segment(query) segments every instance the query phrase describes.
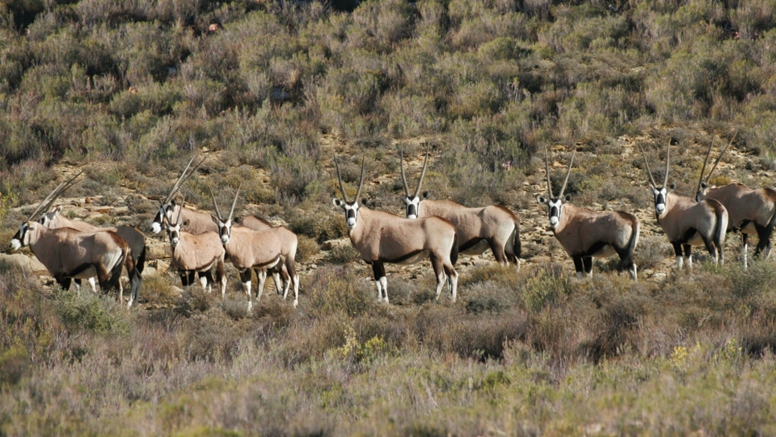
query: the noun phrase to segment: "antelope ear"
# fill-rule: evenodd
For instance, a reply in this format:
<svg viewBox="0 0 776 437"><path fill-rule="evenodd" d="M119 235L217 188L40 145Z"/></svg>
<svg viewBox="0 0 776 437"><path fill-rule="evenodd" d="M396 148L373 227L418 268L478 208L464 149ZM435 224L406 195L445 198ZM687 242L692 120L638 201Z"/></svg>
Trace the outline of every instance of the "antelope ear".
<svg viewBox="0 0 776 437"><path fill-rule="evenodd" d="M671 190L675 190L676 186L676 184L672 182L669 186L670 191Z"/></svg>
<svg viewBox="0 0 776 437"><path fill-rule="evenodd" d="M362 198L361 203L361 205L365 206L369 206L368 205L370 202L368 198Z"/></svg>
<svg viewBox="0 0 776 437"><path fill-rule="evenodd" d="M570 202L572 198L573 197L569 194L566 194L564 197L565 202Z"/></svg>
<svg viewBox="0 0 776 437"><path fill-rule="evenodd" d="M190 222L189 220L186 220L182 223L182 227L188 227L188 226Z"/></svg>
<svg viewBox="0 0 776 437"><path fill-rule="evenodd" d="M55 212L60 213L61 213L63 208L62 205L60 205L55 208Z"/></svg>
<svg viewBox="0 0 776 437"><path fill-rule="evenodd" d="M546 204L547 202L547 198L546 198L542 195L538 195L537 194L536 199L540 204Z"/></svg>
<svg viewBox="0 0 776 437"><path fill-rule="evenodd" d="M422 197L425 199L431 198L430 197L430 193L429 191L425 191L422 193Z"/></svg>
<svg viewBox="0 0 776 437"><path fill-rule="evenodd" d="M340 207L344 204L343 203L340 199L334 198L332 200L333 205L339 207Z"/></svg>
<svg viewBox="0 0 776 437"><path fill-rule="evenodd" d="M211 215L211 218L213 222L217 225L221 224L220 223L220 222L216 216Z"/></svg>
<svg viewBox="0 0 776 437"><path fill-rule="evenodd" d="M700 187L701 185L701 189L705 189L704 190L708 188L708 184L705 182L701 182Z"/></svg>

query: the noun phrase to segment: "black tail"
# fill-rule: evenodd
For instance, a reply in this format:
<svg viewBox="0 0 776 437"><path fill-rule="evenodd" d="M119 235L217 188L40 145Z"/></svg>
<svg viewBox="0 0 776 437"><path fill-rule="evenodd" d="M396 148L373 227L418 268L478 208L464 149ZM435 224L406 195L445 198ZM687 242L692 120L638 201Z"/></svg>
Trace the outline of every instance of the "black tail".
<svg viewBox="0 0 776 437"><path fill-rule="evenodd" d="M634 263L633 258L636 246L639 238L640 232L640 224L637 220L632 228L632 234L624 253L624 255L621 259L621 270L625 269L629 269Z"/></svg>
<svg viewBox="0 0 776 437"><path fill-rule="evenodd" d="M107 281L99 281L101 289L106 293L117 288L119 280L121 275L122 269L125 263L124 260L127 256L126 251L122 255L122 260L116 263L114 267L110 270L110 275Z"/></svg>
<svg viewBox="0 0 776 437"><path fill-rule="evenodd" d="M515 221L515 228L513 246L513 251L515 258L515 263L519 263L519 259L521 256L521 242L519 236L519 223Z"/></svg>
<svg viewBox="0 0 776 437"><path fill-rule="evenodd" d="M454 235L454 239L450 254L450 257L452 265L454 266L457 262L459 252L458 245L458 238L457 231Z"/></svg>
<svg viewBox="0 0 776 437"><path fill-rule="evenodd" d="M130 300L131 304L138 304L139 294L142 288L142 276L137 266L133 270L130 275Z"/></svg>
<svg viewBox="0 0 776 437"><path fill-rule="evenodd" d="M774 228L776 225L776 211L775 211L769 222L763 230L763 232L758 235L759 240L756 248L755 255L759 254L761 251L765 250L767 255L770 250L770 239L772 235ZM770 194L771 194L771 198L776 197L772 194L776 194L773 190L769 189L764 190Z"/></svg>
<svg viewBox="0 0 776 437"><path fill-rule="evenodd" d="M135 262L135 267L137 271L141 274L143 272L146 256L147 247L148 246L144 245L139 256Z"/></svg>

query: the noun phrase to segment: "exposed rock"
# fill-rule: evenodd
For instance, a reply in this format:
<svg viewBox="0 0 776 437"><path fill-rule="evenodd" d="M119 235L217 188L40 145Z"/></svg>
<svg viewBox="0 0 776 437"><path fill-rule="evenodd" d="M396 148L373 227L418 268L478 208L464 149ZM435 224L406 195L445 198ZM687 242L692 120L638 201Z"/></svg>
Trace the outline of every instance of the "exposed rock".
<svg viewBox="0 0 776 437"><path fill-rule="evenodd" d="M23 254L15 253L17 254L0 254L0 264L3 264L17 266L21 268L26 272L47 272L46 267L34 257L30 257Z"/></svg>

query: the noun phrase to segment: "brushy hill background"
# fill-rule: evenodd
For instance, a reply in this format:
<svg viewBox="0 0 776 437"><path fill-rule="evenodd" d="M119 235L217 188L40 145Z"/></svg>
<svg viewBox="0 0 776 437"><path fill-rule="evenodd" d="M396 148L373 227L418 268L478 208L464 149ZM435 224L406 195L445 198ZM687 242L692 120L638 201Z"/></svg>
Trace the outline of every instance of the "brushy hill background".
<svg viewBox="0 0 776 437"><path fill-rule="evenodd" d="M156 205L146 197L163 194L194 150L217 151L185 189L187 200L208 208L208 187L243 186L244 199L264 215L280 217L302 236L302 262L326 241L343 236L343 220L328 203L336 190L330 157L345 154L344 176L354 193L362 153L371 178L390 176L368 187L368 194L381 209L397 210L401 188L395 146L405 146L415 175L425 145L435 154L425 187L468 206L494 202L507 205L524 217L540 214L531 196L542 186L541 149L581 151L568 191L583 205L625 201L625 207L650 218L645 171L632 145L643 142L659 169L657 149L669 141L678 144L673 172L683 194L689 194L700 167L700 155L715 134L728 140L736 129L736 167L719 177L772 186L776 116L776 6L775 0L559 2L543 0L334 2L126 0L43 1L23 0L0 3L0 243L6 243L24 215L12 208L36 202L60 180L62 168L86 165L88 178L73 191L107 205L121 200L142 226ZM550 258L528 265L520 272L487 264L462 274L460 301L433 303L431 276L391 277L392 307L375 304L373 287L353 266L354 251L338 246L303 280L303 300L297 312L271 294L249 315L233 283L226 301L194 291L177 296L169 276L148 277L144 290L147 306L128 313L113 298L54 291L15 267L0 268L0 435L621 435L625 434L766 435L775 433L776 274L771 260L757 262L744 272L733 254L723 268L708 265L636 284L611 272L613 263L598 263L594 280L576 282L569 267ZM671 255L663 236L644 236L637 261L648 269ZM529 257L558 246L536 232L527 237ZM218 190L219 202L229 203L231 189Z"/></svg>

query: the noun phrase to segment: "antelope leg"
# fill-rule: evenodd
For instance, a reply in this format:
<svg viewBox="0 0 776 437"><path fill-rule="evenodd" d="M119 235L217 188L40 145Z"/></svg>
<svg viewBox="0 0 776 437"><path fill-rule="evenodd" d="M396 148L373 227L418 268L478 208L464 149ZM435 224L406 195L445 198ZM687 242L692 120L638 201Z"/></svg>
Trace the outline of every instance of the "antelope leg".
<svg viewBox="0 0 776 437"><path fill-rule="evenodd" d="M258 279L257 301L261 301L260 300L263 294L264 286L266 282L267 275L267 271L265 270L260 270L257 275Z"/></svg>
<svg viewBox="0 0 776 437"><path fill-rule="evenodd" d="M385 271L384 264L379 261L374 261L372 264L373 272L377 290L377 301L380 302L382 301L382 297L383 295L381 278L385 278ZM387 303L387 289L385 295Z"/></svg>
<svg viewBox="0 0 776 437"><path fill-rule="evenodd" d="M748 269L748 258L747 260L748 252L747 254L748 248L748 234L742 232L743 252L743 263L744 269Z"/></svg>

